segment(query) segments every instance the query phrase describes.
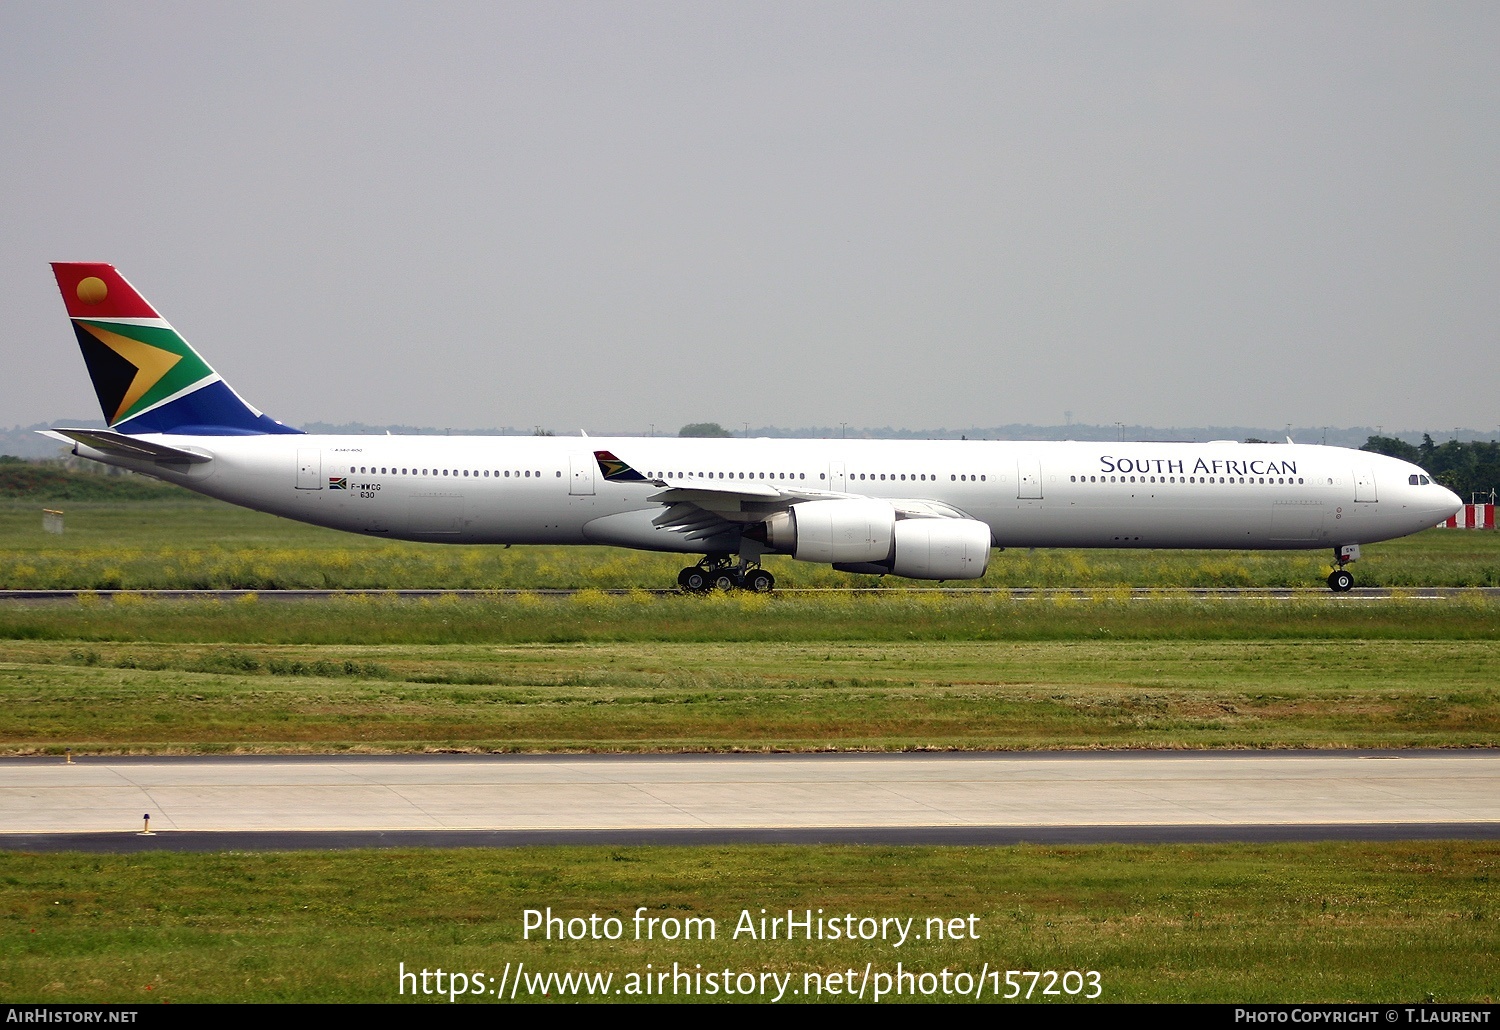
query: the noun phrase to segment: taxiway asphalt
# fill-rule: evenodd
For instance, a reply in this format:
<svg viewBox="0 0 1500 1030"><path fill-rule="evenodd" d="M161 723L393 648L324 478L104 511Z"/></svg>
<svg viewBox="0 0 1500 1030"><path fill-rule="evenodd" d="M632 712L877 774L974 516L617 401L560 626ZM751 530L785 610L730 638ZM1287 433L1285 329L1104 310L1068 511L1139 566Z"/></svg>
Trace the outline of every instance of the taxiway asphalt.
<svg viewBox="0 0 1500 1030"><path fill-rule="evenodd" d="M425 756L152 758L12 759L0 760L0 849L103 850L501 845L543 843L701 843L753 841L916 843L1473 838L1500 838L1500 750L1341 752L1116 752L628 756ZM152 835L139 836L147 813Z"/></svg>

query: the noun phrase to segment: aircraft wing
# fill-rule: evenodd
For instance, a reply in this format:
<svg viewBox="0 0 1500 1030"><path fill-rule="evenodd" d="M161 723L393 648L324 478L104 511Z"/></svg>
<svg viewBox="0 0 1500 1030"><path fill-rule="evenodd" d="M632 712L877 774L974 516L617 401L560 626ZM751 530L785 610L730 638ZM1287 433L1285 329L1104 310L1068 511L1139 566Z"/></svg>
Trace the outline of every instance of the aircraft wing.
<svg viewBox="0 0 1500 1030"><path fill-rule="evenodd" d="M670 487L652 495L647 499L665 505L665 510L652 521L660 528L686 531L687 539L697 539L717 535L737 524L743 525L761 522L774 513L785 510L798 501L817 496L825 497L836 496L808 491L781 490L768 485L735 483L722 489L712 486Z"/></svg>
<svg viewBox="0 0 1500 1030"><path fill-rule="evenodd" d="M716 536L739 525L758 523L803 501L856 498L868 496L856 493L815 490L793 485L756 481L707 481L671 485L660 479L650 479L610 452L599 451L595 453L605 480L615 482L639 482L662 488L646 499L663 505L665 510L652 520L655 526L685 533L687 539L692 540ZM969 518L966 514L944 503L926 499L891 499L891 503L901 518Z"/></svg>
<svg viewBox="0 0 1500 1030"><path fill-rule="evenodd" d="M150 441L137 437L105 430L65 429L39 431L42 435L70 444L81 445L113 457L152 462L197 464L211 461L213 456Z"/></svg>

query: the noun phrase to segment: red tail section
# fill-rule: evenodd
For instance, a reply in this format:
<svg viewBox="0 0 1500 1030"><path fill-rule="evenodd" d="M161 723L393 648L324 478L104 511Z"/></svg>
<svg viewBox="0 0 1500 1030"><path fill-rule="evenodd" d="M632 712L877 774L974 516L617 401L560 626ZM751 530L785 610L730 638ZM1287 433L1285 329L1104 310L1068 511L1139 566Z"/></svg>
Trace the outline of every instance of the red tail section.
<svg viewBox="0 0 1500 1030"><path fill-rule="evenodd" d="M148 302L110 265L101 263L57 263L51 264L70 318L160 318Z"/></svg>

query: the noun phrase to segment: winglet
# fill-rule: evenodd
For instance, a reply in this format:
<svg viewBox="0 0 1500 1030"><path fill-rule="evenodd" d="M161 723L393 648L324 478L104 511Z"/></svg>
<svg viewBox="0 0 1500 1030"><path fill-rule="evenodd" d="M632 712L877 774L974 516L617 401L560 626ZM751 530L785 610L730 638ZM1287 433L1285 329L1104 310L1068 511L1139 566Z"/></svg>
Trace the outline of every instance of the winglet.
<svg viewBox="0 0 1500 1030"><path fill-rule="evenodd" d="M610 482L653 482L607 450L600 450L593 452L604 479Z"/></svg>

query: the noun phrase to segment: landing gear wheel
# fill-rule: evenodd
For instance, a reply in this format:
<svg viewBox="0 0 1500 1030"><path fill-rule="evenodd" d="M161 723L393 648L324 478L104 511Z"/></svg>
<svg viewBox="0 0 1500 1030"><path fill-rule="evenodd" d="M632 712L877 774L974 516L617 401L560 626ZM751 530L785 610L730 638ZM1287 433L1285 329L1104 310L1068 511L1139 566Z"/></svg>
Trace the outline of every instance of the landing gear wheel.
<svg viewBox="0 0 1500 1030"><path fill-rule="evenodd" d="M712 589L728 592L739 587L739 579L733 570L725 569L714 573L711 578Z"/></svg>
<svg viewBox="0 0 1500 1030"><path fill-rule="evenodd" d="M752 569L743 578L744 587L754 593L764 594L769 593L774 589L775 582L774 577L771 573L763 569Z"/></svg>
<svg viewBox="0 0 1500 1030"><path fill-rule="evenodd" d="M678 579L679 584L684 590L694 593L706 592L710 586L709 574L701 567L696 566L683 569L680 573Z"/></svg>
<svg viewBox="0 0 1500 1030"><path fill-rule="evenodd" d="M1329 588L1336 593L1348 592L1354 584L1354 578L1351 572L1344 569L1337 569L1330 574L1327 581Z"/></svg>

